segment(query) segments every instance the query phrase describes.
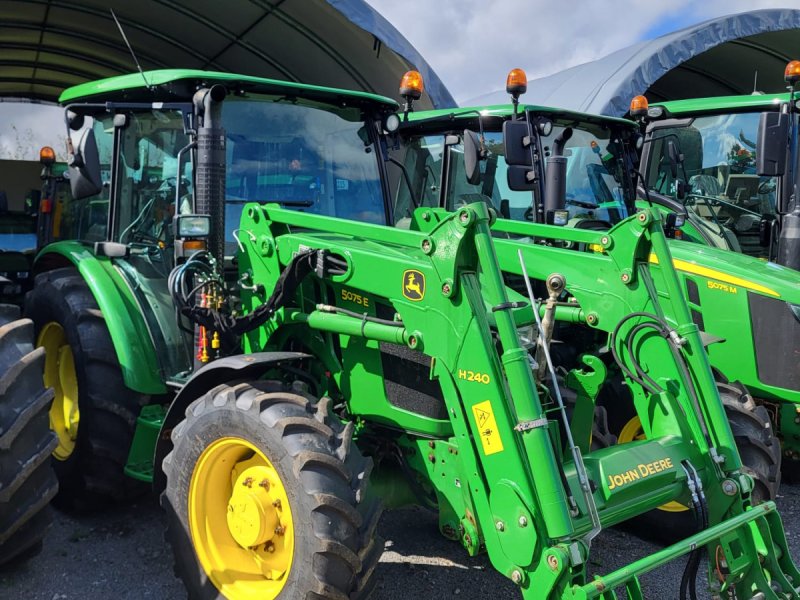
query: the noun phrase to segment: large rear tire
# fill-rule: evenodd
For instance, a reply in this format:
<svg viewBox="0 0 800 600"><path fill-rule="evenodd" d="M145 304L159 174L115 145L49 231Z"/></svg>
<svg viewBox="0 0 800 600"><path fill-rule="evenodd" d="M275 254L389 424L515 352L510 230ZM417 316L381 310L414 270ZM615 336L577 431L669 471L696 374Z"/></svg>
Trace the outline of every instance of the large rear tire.
<svg viewBox="0 0 800 600"><path fill-rule="evenodd" d="M177 574L183 579L191 598L240 600L246 598L311 600L365 598L370 592L373 572L384 547L375 530L381 513L381 504L366 493L372 463L352 442L353 424L342 425L330 411L330 399L315 400L305 393L303 384L288 386L271 380L218 386L186 408L186 419L172 430L173 450L162 463L168 482L161 501L168 518L167 538L174 551Z"/></svg>
<svg viewBox="0 0 800 600"><path fill-rule="evenodd" d="M140 410L147 398L125 387L116 353L105 320L90 290L79 273L74 268L61 268L37 275L33 291L27 297L26 312L36 325L37 344L46 348L45 383L55 389L55 395L50 412L50 423L58 438L58 444L54 452L54 464L60 487L56 502L60 506L81 510L91 510L111 503L131 500L147 491L147 485L125 476L124 470Z"/></svg>
<svg viewBox="0 0 800 600"><path fill-rule="evenodd" d="M53 397L53 389L45 389L42 378L44 363L44 350L33 346L34 326L30 320L20 319L18 307L2 305L0 309L0 566L35 555L41 549L42 541L51 522L49 503L57 492L57 481L50 462L50 455L57 443L48 423L48 410Z"/></svg>

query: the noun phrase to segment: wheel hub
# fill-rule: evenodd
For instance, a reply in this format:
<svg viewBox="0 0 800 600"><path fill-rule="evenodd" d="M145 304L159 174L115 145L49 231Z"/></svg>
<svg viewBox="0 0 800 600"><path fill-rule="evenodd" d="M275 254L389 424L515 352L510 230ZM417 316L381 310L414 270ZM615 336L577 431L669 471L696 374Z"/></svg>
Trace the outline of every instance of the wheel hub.
<svg viewBox="0 0 800 600"><path fill-rule="evenodd" d="M273 600L280 596L291 569L295 546L294 523L288 494L280 475L263 451L247 440L236 437L223 437L216 440L206 447L198 458L192 473L189 489L188 506L190 535L199 561L205 572L223 596L232 600L250 600L254 598Z"/></svg>
<svg viewBox="0 0 800 600"><path fill-rule="evenodd" d="M239 475L234 485L228 505L227 518L228 529L236 542L244 548L257 546L268 543L275 535L283 532L276 507L281 504L268 492L272 487L269 481L269 470L261 465L247 469Z"/></svg>
<svg viewBox="0 0 800 600"><path fill-rule="evenodd" d="M54 399L50 409L50 425L58 440L58 445L53 452L55 458L62 461L68 459L75 449L80 419L77 378L73 353L68 343L64 329L58 322L48 322L41 330L36 345L45 347L45 357L44 380L45 385L54 389Z"/></svg>

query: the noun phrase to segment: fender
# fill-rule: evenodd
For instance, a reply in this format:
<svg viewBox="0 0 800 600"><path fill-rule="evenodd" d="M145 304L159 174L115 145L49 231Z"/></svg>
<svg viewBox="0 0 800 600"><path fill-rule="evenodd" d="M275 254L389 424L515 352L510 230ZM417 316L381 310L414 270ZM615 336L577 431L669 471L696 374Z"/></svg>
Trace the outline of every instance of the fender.
<svg viewBox="0 0 800 600"><path fill-rule="evenodd" d="M170 405L159 434L154 454L153 487L158 494L166 488L166 479L161 467L163 460L172 449L171 431L185 416L186 407L214 386L237 379L255 379L262 375L270 368L279 366L283 363L311 358L311 355L299 352L260 352L221 358L205 365L194 374L179 391Z"/></svg>
<svg viewBox="0 0 800 600"><path fill-rule="evenodd" d="M52 269L71 265L77 268L93 295L103 315L114 315L105 320L121 369L124 383L129 388L139 393L155 395L167 393L167 389L162 377L151 338L140 309L128 286L109 259L96 257L87 246L75 241L64 241L48 245L34 259L34 272L38 274Z"/></svg>

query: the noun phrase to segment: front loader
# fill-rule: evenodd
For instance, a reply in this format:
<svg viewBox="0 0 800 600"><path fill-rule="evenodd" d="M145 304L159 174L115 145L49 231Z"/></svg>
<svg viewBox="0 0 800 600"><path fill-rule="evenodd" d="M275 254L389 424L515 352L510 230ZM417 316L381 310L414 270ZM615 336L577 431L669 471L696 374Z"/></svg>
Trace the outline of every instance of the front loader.
<svg viewBox="0 0 800 600"><path fill-rule="evenodd" d="M714 594L753 598L800 597L800 574L792 563L774 502L753 505L756 484L742 464L700 337L683 298L658 211L644 209L604 233L537 224L536 236L553 243L520 245L493 237L494 212L481 200L450 211L418 206L398 228L389 197L389 134L399 123L394 102L371 95L221 73L162 70L73 87L63 95L70 130L81 132L71 161L72 207L64 207L63 238L39 252L36 285L26 307L58 368L53 371L62 486L74 504L90 505L99 497L120 497L137 491L120 474L153 481L162 494L177 569L193 598L353 598L368 597L383 544L375 530L383 507L418 504L439 511L441 532L473 554L486 550L495 568L516 584L525 598L614 598L621 587L630 599L644 597L636 577L670 560L689 556L680 594L691 595L703 555L709 557L708 586ZM694 508L699 533L623 569L588 580L591 543L600 531L674 500ZM592 447L596 406L619 373L646 436L629 444ZM570 326L576 365L557 372L545 335L555 322ZM566 289L575 300L541 306L535 297L549 287L553 294ZM604 252L575 252L575 244L602 245Z"/></svg>
<svg viewBox="0 0 800 600"><path fill-rule="evenodd" d="M189 304L183 311L205 327L245 336L245 357L267 352L303 354L292 367L258 380L243 377L196 395L172 434L173 450L164 462L170 535L184 581L197 594L209 582L231 599L251 594L315 597L332 588L358 594L375 549L373 500L380 499L389 506L409 501L438 508L442 534L460 542L471 555L485 548L495 568L517 584L525 598L614 598L614 588L625 587L629 598L644 598L636 577L669 560L689 554L683 594L698 574L701 548L714 559L708 583L716 594L737 593L741 597L779 597L773 582L791 597L798 572L772 559L758 560L759 548L788 557L773 502L750 506L753 481L743 470L696 325L692 323L674 271L653 265L652 253L669 266L669 252L657 211L644 211L594 239L605 237L609 252L596 255L534 245L524 254L515 243L491 238L492 213L482 201L452 213L422 208L413 213L420 230L406 230L290 211L273 205L247 204L240 225L243 235L239 269L261 287L243 293L244 314L237 316ZM625 374L648 439L594 450L590 440L596 399L610 372L609 357L586 352L580 366L559 377L545 355L547 378L537 382L529 346L540 328L531 299L506 288L500 266L512 259L518 262L517 272L537 287L544 283L535 264L550 265L549 286L565 285L579 302L555 307L554 319L591 331L590 322L608 324L615 363ZM603 529L676 499L696 508L700 533L618 571L590 580L586 576L592 540ZM537 233L553 240L581 239L583 232L543 225ZM585 278L557 282L558 273L579 269ZM764 575L764 563L790 572Z"/></svg>
<svg viewBox="0 0 800 600"><path fill-rule="evenodd" d="M515 238L524 249L529 243L542 243L533 224L557 220L563 227L581 230L582 240L565 243L576 250L602 254L606 247L590 240L594 231L606 231L641 208L652 207L662 213L674 264L694 323L702 330L713 369L743 460L758 482L759 498L775 498L782 470L791 474L796 470L798 409L800 402L796 354L800 341L800 277L796 271L737 253L690 242L685 208L671 208L651 189L649 194L635 190L640 179L635 169L637 152L649 153L650 141L643 144L634 122L547 107L511 105L454 109L410 113L397 134L392 156L398 164L393 179L396 225L407 227L415 205L453 209L475 198L487 202L500 216L493 228L498 236ZM606 413L609 432L624 443L644 435L636 414L617 405ZM526 165L514 165L507 155L504 132L513 131L520 151L524 137L530 140ZM566 170L553 181L562 181L565 203L547 207L551 186L550 165L562 161ZM687 506L667 505L658 522L674 532L676 520L691 526ZM556 359L569 368L575 362L575 353L569 351L569 338L556 331ZM537 172L533 180L520 179L518 169ZM468 176L467 163L480 167ZM605 393L599 405L609 408ZM513 259L503 270L517 268Z"/></svg>

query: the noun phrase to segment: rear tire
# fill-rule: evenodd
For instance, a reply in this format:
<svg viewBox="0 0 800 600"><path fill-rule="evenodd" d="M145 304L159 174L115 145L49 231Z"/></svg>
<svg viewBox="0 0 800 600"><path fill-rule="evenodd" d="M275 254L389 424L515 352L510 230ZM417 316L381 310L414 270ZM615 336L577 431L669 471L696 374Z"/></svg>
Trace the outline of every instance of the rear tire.
<svg viewBox="0 0 800 600"><path fill-rule="evenodd" d="M295 383L291 388L274 380L218 386L186 408L186 419L172 430L173 451L164 459L163 469L168 481L162 500L168 519L167 539L174 551L177 575L182 578L192 599L247 598L320 600L366 598L371 590L373 571L384 548L375 530L383 507L366 493L372 463L352 442L353 424L342 425L330 411L330 398L316 400L305 393L303 384ZM244 544L234 539L228 513L234 511L237 488L241 493L243 470L257 463L271 474L266 489L271 494L284 494L290 507L265 500L259 506L260 514L276 515L282 531L272 536L273 520L256 542ZM262 574L264 552L272 545L268 558L283 561L270 579Z"/></svg>
<svg viewBox="0 0 800 600"><path fill-rule="evenodd" d="M53 397L53 389L45 389L43 385L44 350L33 346L34 328L30 320L19 318L19 309L11 306L0 306L0 566L19 562L38 554L52 519L49 503L57 492L57 481L50 462L50 455L57 442L49 427L48 410Z"/></svg>
<svg viewBox="0 0 800 600"><path fill-rule="evenodd" d="M54 464L60 487L56 502L60 506L81 510L91 510L113 503L134 499L147 491L146 484L127 477L124 470L140 410L147 398L125 387L115 350L104 317L84 279L74 268L61 268L38 275L26 304L26 313L36 324L37 344L47 344L46 382L55 388L55 397L51 411L51 423L59 438ZM77 398L78 419L69 425L64 424L69 418L56 419L59 407L69 400L68 388ZM70 373L64 374L64 362L67 358L74 363Z"/></svg>

